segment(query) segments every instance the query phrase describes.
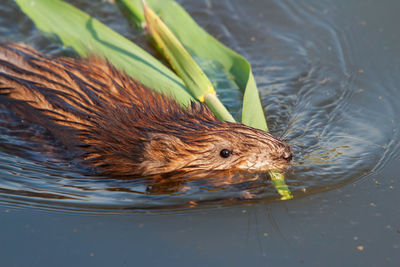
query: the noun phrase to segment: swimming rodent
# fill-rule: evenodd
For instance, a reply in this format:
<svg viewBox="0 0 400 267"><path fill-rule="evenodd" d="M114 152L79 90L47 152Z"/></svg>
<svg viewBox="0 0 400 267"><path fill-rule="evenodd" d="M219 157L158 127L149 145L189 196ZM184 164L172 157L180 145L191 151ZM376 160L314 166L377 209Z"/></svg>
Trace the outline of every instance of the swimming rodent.
<svg viewBox="0 0 400 267"><path fill-rule="evenodd" d="M107 61L94 57L87 59L60 58L53 59L24 44L10 43L0 45L0 96L2 102L6 101L8 107L23 120L42 126L67 149L76 152L76 158L82 165L92 167L96 173L116 177L132 177L181 172L238 170L264 172L274 169L285 170L292 158L290 147L283 141L266 132L237 123L224 122L217 119L206 105L194 102L185 108L168 96L157 93L148 89L111 65Z"/></svg>

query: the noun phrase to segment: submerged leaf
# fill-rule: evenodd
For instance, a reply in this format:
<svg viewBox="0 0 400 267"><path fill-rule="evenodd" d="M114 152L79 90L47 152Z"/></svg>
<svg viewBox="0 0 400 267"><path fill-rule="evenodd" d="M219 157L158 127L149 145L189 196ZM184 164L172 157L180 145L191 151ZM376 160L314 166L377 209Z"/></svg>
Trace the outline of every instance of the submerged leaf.
<svg viewBox="0 0 400 267"><path fill-rule="evenodd" d="M281 200L286 200L294 198L291 192L286 184L284 179L284 175L276 171L270 171L269 173L274 186L277 191L281 196Z"/></svg>

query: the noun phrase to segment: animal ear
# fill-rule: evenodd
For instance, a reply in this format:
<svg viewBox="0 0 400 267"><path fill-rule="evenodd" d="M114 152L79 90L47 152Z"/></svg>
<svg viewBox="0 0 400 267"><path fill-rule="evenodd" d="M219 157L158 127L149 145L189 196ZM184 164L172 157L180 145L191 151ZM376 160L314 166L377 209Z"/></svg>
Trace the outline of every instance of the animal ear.
<svg viewBox="0 0 400 267"><path fill-rule="evenodd" d="M174 136L161 133L153 133L149 135L149 140L145 145L143 162L142 162L140 167L145 175L151 175L161 173L165 173L172 172L180 168L185 164L185 160L176 160L179 158L184 156L184 152L182 151L183 145L182 141L178 138Z"/></svg>
<svg viewBox="0 0 400 267"><path fill-rule="evenodd" d="M151 133L149 136L148 147L145 148L149 148L153 150L157 150L163 153L174 152L180 148L176 146L179 145L183 145L182 141L177 137L170 135L162 133Z"/></svg>

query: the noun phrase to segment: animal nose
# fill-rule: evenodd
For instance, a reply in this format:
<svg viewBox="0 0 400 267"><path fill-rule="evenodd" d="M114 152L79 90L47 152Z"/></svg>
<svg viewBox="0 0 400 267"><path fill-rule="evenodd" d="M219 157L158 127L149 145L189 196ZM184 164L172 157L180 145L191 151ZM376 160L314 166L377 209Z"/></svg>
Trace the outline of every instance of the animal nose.
<svg viewBox="0 0 400 267"><path fill-rule="evenodd" d="M284 159L288 162L290 162L292 160L293 156L293 154L289 146L287 144L283 152L282 157Z"/></svg>

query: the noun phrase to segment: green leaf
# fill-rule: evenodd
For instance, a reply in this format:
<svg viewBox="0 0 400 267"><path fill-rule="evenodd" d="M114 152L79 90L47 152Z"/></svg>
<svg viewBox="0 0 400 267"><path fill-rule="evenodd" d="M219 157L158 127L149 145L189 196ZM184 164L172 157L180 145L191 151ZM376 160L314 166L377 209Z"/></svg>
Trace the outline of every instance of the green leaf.
<svg viewBox="0 0 400 267"><path fill-rule="evenodd" d="M234 77L236 83L244 94L242 116L242 123L257 128L264 130L268 130L263 110L258 93L257 87L251 70L251 66L246 59L237 53L225 46L201 28L181 6L172 0L147 0L148 5L155 11L193 57L201 58L220 62L227 73ZM141 0L118 0L119 3L130 12L132 21L139 26L144 20L143 12L141 6Z"/></svg>
<svg viewBox="0 0 400 267"><path fill-rule="evenodd" d="M15 0L21 8L34 22L37 27L43 32L56 35L62 42L66 46L71 46L82 56L86 56L90 54L102 55L108 60L148 87L159 91L168 93L172 95L181 103L186 105L193 99L183 82L178 76L152 56L138 46L92 17L69 4L58 0Z"/></svg>
<svg viewBox="0 0 400 267"><path fill-rule="evenodd" d="M206 102L208 106L212 109L214 113L219 119L234 122L234 119L219 100L213 86L208 78L202 70L176 37L152 10L143 2L144 12L147 28L158 47L173 68L184 81L192 95L201 102Z"/></svg>
<svg viewBox="0 0 400 267"><path fill-rule="evenodd" d="M285 182L283 174L280 173L276 171L270 171L269 173L271 177L271 180L274 186L277 191L281 196L281 200L288 200L293 198L293 196L291 192Z"/></svg>

